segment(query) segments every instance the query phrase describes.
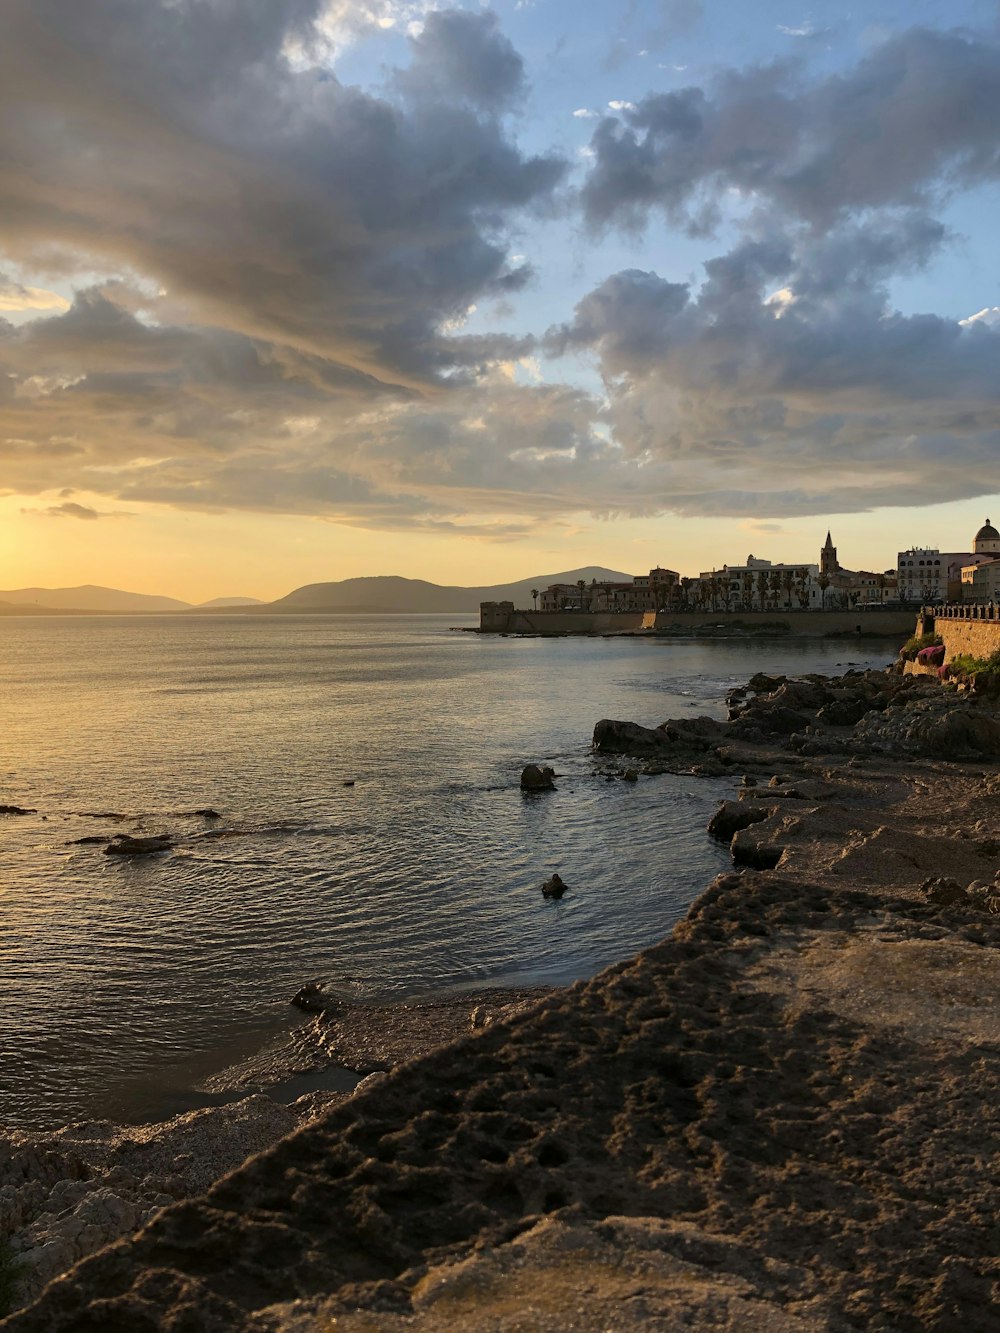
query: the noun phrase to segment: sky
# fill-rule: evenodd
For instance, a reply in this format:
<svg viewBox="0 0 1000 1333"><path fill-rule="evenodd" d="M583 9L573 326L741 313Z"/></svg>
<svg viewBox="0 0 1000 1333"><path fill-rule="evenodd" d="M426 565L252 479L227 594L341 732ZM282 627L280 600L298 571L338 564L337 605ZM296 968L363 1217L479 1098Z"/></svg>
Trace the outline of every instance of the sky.
<svg viewBox="0 0 1000 1333"><path fill-rule="evenodd" d="M829 527L845 567L883 569L908 545L963 551L986 516L1000 520L1000 8L995 0L846 4L717 0L509 0L454 6L402 0L0 0L0 588L97 583L195 600L226 595L277 597L305 582L398 573L442 583L491 584L591 564L637 573L659 564L687 574L760 555L776 561L815 560Z"/></svg>

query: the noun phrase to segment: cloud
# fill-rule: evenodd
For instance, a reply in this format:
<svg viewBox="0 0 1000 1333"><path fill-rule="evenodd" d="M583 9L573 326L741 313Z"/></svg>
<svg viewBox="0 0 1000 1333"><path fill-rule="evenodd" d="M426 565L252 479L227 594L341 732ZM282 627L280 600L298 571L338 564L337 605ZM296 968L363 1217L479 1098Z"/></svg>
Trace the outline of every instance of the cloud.
<svg viewBox="0 0 1000 1333"><path fill-rule="evenodd" d="M973 328L933 315L905 316L892 309L880 280L896 266L919 265L940 232L918 214L880 232L848 227L817 239L809 230L749 240L706 264L706 280L697 291L642 270L613 274L578 303L573 320L550 330L544 345L551 356L590 351L603 377L608 404L603 412L617 446L645 472L650 497L661 487L670 507L689 514L748 513L767 516L925 503L986 493L993 484L982 471L1000 444L1000 332L979 321Z"/></svg>
<svg viewBox="0 0 1000 1333"><path fill-rule="evenodd" d="M981 325L992 328L1000 324L1000 306L984 308L972 315L959 321L960 325L964 327L972 327L976 325Z"/></svg>
<svg viewBox="0 0 1000 1333"><path fill-rule="evenodd" d="M13 312L60 309L64 310L69 308L70 302L63 296L39 287L22 285L0 273L0 311Z"/></svg>
<svg viewBox="0 0 1000 1333"><path fill-rule="evenodd" d="M0 243L21 268L128 270L166 291L174 319L190 326L214 327L318 357L388 389L434 390L449 370L448 340L439 327L475 301L510 291L507 239L522 212L548 203L566 168L559 157L521 154L500 115L521 94L523 66L490 12L437 11L409 41L410 62L383 97L340 83L327 66L289 61L289 44L308 53L326 9L316 0L246 6L230 1L181 5L159 0L82 0L67 10L55 0L11 1L0 56L0 147L6 166L0 185Z"/></svg>
<svg viewBox="0 0 1000 1333"><path fill-rule="evenodd" d="M525 84L523 61L510 42L500 31L497 16L489 10L476 13L459 10L443 10L430 13L419 33L411 41L413 58L409 67L397 76L398 84L412 96L453 101L457 97L475 106L495 112L510 106L523 95Z"/></svg>
<svg viewBox="0 0 1000 1333"><path fill-rule="evenodd" d="M69 518L86 521L95 521L101 518L118 518L132 516L122 511L102 511L70 501L61 504L47 507L41 510L22 508L21 513L27 515L37 515L54 518Z"/></svg>
<svg viewBox="0 0 1000 1333"><path fill-rule="evenodd" d="M1000 115L1000 46L985 38L957 33L913 29L890 38L850 70L810 82L803 62L789 61L721 73L708 85L649 95L619 119L605 118L593 134L594 161L581 197L590 225L639 225L653 209L698 235L714 222L713 211L728 191L818 225L826 225L853 213L889 207L924 208L954 188L1000 178L995 129Z"/></svg>
<svg viewBox="0 0 1000 1333"><path fill-rule="evenodd" d="M985 310L965 321L897 313L887 295L892 277L927 266L951 239L932 209L944 192L990 178L996 167L992 46L966 34L902 33L841 75L809 80L802 62L719 75L709 85L644 99L598 121L582 203L593 226L645 221L654 209L687 229L706 231L721 208L742 210L737 244L708 260L700 283L636 269L609 274L542 338L489 328L490 312L534 280L522 227L533 211L551 217L569 169L560 156L523 150L513 133L525 93L525 66L490 11L425 11L370 3L358 7L358 23L410 23L407 64L377 92L343 84L329 66L329 48L351 7L301 0L280 5L166 0L8 0L0 59L0 245L24 284L76 287L75 299L16 326L0 318L0 457L4 492L37 497L38 512L55 517L117 516L142 503L206 510L277 511L372 527L513 539L570 515L751 514L756 518L941 500L990 490L1000 441L1000 332ZM556 383L557 358L592 387Z"/></svg>
<svg viewBox="0 0 1000 1333"><path fill-rule="evenodd" d="M577 108L572 114L574 118L583 119L588 119L599 118L600 113L596 111L586 108Z"/></svg>

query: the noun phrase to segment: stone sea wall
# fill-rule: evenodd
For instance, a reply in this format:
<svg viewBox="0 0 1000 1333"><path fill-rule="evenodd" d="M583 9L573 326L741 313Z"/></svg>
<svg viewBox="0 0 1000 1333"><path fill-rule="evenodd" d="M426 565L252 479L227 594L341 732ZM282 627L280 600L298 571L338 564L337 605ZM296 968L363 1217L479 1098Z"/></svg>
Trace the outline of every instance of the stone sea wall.
<svg viewBox="0 0 1000 1333"><path fill-rule="evenodd" d="M483 613L481 631L517 634L599 634L631 633L654 628L658 632L673 632L731 629L734 634L753 630L770 631L782 626L790 636L820 638L832 634L863 634L908 637L913 631L914 615L912 611L806 611L744 612L728 615L721 612L675 612L643 613L536 612L529 610L514 610L505 615Z"/></svg>
<svg viewBox="0 0 1000 1333"><path fill-rule="evenodd" d="M986 658L1000 648L1000 623L981 621L946 619L938 617L935 621L934 629L941 637L946 649L945 660L946 664L957 655L966 654L979 658Z"/></svg>

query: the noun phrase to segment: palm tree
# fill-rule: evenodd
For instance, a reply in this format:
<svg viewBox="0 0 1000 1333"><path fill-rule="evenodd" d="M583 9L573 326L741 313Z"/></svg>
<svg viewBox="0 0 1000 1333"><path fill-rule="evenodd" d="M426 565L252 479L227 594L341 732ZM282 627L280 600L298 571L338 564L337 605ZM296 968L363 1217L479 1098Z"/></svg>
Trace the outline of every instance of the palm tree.
<svg viewBox="0 0 1000 1333"><path fill-rule="evenodd" d="M821 609L826 609L826 592L830 585L831 581L829 575L824 572L820 574L817 581L821 591Z"/></svg>
<svg viewBox="0 0 1000 1333"><path fill-rule="evenodd" d="M537 611L537 601L539 594L539 590L533 588L530 593L533 600L534 606L534 610Z"/></svg>
<svg viewBox="0 0 1000 1333"><path fill-rule="evenodd" d="M579 591L578 592L579 608L582 612L584 603L584 591L586 584L584 579L578 579L576 585Z"/></svg>
<svg viewBox="0 0 1000 1333"><path fill-rule="evenodd" d="M766 604L769 581L768 573L760 571L757 577L757 593L761 612L766 610Z"/></svg>

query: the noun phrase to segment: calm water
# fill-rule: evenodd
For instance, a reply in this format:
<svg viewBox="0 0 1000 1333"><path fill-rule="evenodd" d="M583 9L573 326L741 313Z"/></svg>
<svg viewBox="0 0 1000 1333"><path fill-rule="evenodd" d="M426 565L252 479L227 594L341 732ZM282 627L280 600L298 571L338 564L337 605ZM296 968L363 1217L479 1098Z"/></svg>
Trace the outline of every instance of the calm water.
<svg viewBox="0 0 1000 1333"><path fill-rule="evenodd" d="M609 715L652 725L684 712L724 715L723 692L757 670L836 671L851 661L884 665L892 650L844 644L494 638L448 631L461 617L0 619L0 657L5 703L0 770L0 802L37 807L38 815L0 818L0 1124L53 1124L88 1115L138 1116L292 1024L287 997L306 980L325 976L357 997L402 996L464 986L577 979L661 937L728 856L704 835L705 821L729 783L665 776L630 785L602 779L587 749L595 720ZM118 832L172 832L179 844L167 855L126 861L71 839ZM524 798L517 787L520 767L530 761L550 762L562 776L556 794ZM543 902L537 886L557 869L573 890L560 904ZM182 813L208 806L223 814L218 822Z"/></svg>

